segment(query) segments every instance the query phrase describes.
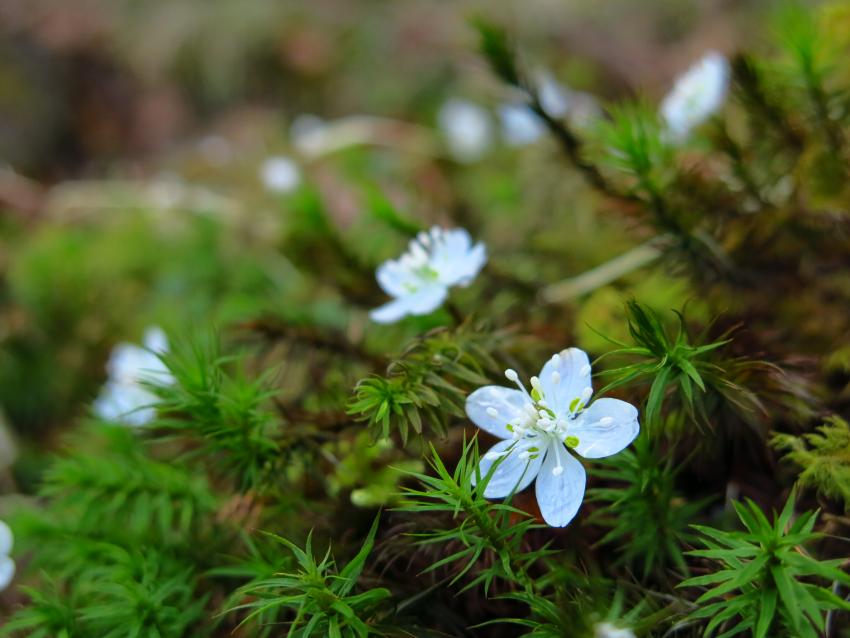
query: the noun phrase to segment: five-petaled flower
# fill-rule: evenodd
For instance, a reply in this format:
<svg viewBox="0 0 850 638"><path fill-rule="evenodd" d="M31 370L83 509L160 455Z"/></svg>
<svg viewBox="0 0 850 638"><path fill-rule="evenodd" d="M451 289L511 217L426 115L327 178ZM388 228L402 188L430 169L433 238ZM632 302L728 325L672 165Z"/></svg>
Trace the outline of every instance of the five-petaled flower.
<svg viewBox="0 0 850 638"><path fill-rule="evenodd" d="M518 389L487 385L473 392L466 401L466 413L478 427L502 440L490 449L481 459L479 469L482 478L488 474L494 463L500 460L485 488L484 497L501 498L524 489L536 478L536 497L544 520L551 526L563 527L571 521L583 500L586 478L584 467L567 449L573 450L584 458L600 458L616 454L632 442L639 432L637 409L629 403L611 398L601 398L589 403L592 393L590 364L586 352L576 348L571 348L554 355L543 367L539 376L530 378L532 389L529 393L514 370L506 369L505 376L518 385Z"/></svg>
<svg viewBox="0 0 850 638"><path fill-rule="evenodd" d="M428 232L421 232L410 243L407 251L399 259L386 261L377 269L376 278L382 289L395 299L372 311L369 316L377 323L392 323L407 315L425 315L440 307L447 296L449 287L457 285L466 286L472 282L487 260L486 247L480 242L474 245L467 231L461 228L448 230L435 226Z"/></svg>
<svg viewBox="0 0 850 638"><path fill-rule="evenodd" d="M726 58L717 52L710 52L675 81L674 87L661 103L661 114L673 141L680 142L686 138L692 129L702 123L723 105L728 90L730 70Z"/></svg>
<svg viewBox="0 0 850 638"><path fill-rule="evenodd" d="M171 385L174 381L173 377L158 355L167 352L168 344L166 334L159 327L151 327L146 330L143 341L144 347L129 343L120 343L114 347L107 365L109 379L93 406L94 412L101 418L133 426L141 426L154 419L155 411L152 405L157 398L144 384Z"/></svg>
<svg viewBox="0 0 850 638"><path fill-rule="evenodd" d="M10 555L13 545L13 534L10 528L4 521L0 520L0 591L6 589L14 577L16 567L14 562Z"/></svg>

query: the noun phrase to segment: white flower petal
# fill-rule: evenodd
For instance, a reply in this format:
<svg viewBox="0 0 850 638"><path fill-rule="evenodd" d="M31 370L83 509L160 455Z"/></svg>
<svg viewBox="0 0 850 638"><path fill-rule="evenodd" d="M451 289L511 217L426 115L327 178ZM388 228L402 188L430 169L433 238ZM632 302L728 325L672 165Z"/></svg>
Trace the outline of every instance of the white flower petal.
<svg viewBox="0 0 850 638"><path fill-rule="evenodd" d="M441 285L433 285L421 289L415 292L400 297L370 312L370 317L374 322L385 324L397 321L406 315L425 315L440 307L448 294L448 289Z"/></svg>
<svg viewBox="0 0 850 638"><path fill-rule="evenodd" d="M297 188L301 181L301 172L297 164L290 158L283 156L273 156L265 160L260 168L260 180L268 191L279 193L287 193L292 191Z"/></svg>
<svg viewBox="0 0 850 638"><path fill-rule="evenodd" d="M543 367L539 376L546 402L560 417L565 418L569 415L569 406L575 399L587 394L586 388L592 388L589 359L585 352L577 348L568 348L549 360Z"/></svg>
<svg viewBox="0 0 850 638"><path fill-rule="evenodd" d="M633 405L617 399L609 398L602 398L595 401L570 424L568 435L577 437L580 441L575 450L585 458L602 458L618 453L632 442L639 432L638 411Z"/></svg>
<svg viewBox="0 0 850 638"><path fill-rule="evenodd" d="M370 319L375 322L381 324L387 324L396 322L408 314L409 314L406 299L402 297L393 300L369 312Z"/></svg>
<svg viewBox="0 0 850 638"><path fill-rule="evenodd" d="M438 116L438 124L445 138L448 149L455 159L464 162L470 162L480 158L490 147L492 140L492 129L490 116L483 108L469 101L458 99L449 99L441 106Z"/></svg>
<svg viewBox="0 0 850 638"><path fill-rule="evenodd" d="M498 386L484 386L471 393L466 400L466 412L472 422L483 430L501 439L510 439L512 434L506 427L509 422L517 423L522 407L530 403L529 399L519 390ZM492 416L491 411L495 411L498 416Z"/></svg>
<svg viewBox="0 0 850 638"><path fill-rule="evenodd" d="M13 580L16 569L14 561L9 556L0 556L0 591L5 590Z"/></svg>
<svg viewBox="0 0 850 638"><path fill-rule="evenodd" d="M545 130L544 126L540 119L526 104L519 103L517 104L504 104L499 107L498 112L502 127L502 133L506 143L511 146L523 146L537 141L543 134Z"/></svg>
<svg viewBox="0 0 850 638"><path fill-rule="evenodd" d="M168 340L164 331L159 326L152 326L147 329L144 334L143 341L144 347L149 350L156 353L164 353L168 351Z"/></svg>
<svg viewBox="0 0 850 638"><path fill-rule="evenodd" d="M0 520L0 556L8 555L11 551L13 546L14 538L12 530L4 521Z"/></svg>
<svg viewBox="0 0 850 638"><path fill-rule="evenodd" d="M417 315L424 315L434 311L442 305L446 298L449 290L444 286L435 284L421 289L406 297L406 302L410 314Z"/></svg>
<svg viewBox="0 0 850 638"><path fill-rule="evenodd" d="M693 128L702 123L723 105L728 90L730 71L726 58L717 52L710 52L678 78L672 90L662 101L660 111L668 130L675 141L682 141Z"/></svg>
<svg viewBox="0 0 850 638"><path fill-rule="evenodd" d="M387 294L396 297L402 296L408 294L412 286L416 285L417 281L410 269L401 266L397 260L388 260L380 265L377 269L376 274L376 278L379 285Z"/></svg>
<svg viewBox="0 0 850 638"><path fill-rule="evenodd" d="M152 420L155 415L155 410L150 406L156 401L156 397L145 388L137 384L124 384L110 381L106 384L93 405L93 412L102 419L134 426L141 426Z"/></svg>
<svg viewBox="0 0 850 638"><path fill-rule="evenodd" d="M526 488L538 474L543 458L542 449L536 458L522 458L522 453L532 446L534 442L505 440L499 442L480 458L479 471L483 481L492 466L502 454L507 453L494 472L484 491L484 497L493 499L504 498L510 494L519 492Z"/></svg>
<svg viewBox="0 0 850 638"><path fill-rule="evenodd" d="M582 464L566 450L562 443L557 442L550 445L537 477L536 488L537 501L542 515L547 524L554 527L565 527L575 516L582 502L585 490L586 474ZM558 459L563 471L557 473Z"/></svg>
<svg viewBox="0 0 850 638"><path fill-rule="evenodd" d="M444 232L441 240L434 247L429 262L429 266L438 273L439 281L446 286L457 285L467 285L472 282L487 261L487 254L485 245L479 241L474 247L467 231L463 229L452 229Z"/></svg>
<svg viewBox="0 0 850 638"><path fill-rule="evenodd" d="M608 622L597 623L594 628L594 638L636 638L634 632L629 629L619 628Z"/></svg>

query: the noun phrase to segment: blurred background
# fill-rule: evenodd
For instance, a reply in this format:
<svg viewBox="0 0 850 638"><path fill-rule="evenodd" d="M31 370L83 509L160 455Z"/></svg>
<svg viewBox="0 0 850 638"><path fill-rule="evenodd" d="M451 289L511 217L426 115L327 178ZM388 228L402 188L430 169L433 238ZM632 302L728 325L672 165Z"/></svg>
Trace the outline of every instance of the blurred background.
<svg viewBox="0 0 850 638"><path fill-rule="evenodd" d="M27 450L51 445L52 435L85 414L105 376L104 364L113 345L120 340L138 341L145 326L234 325L268 315L295 325L325 326L358 343L374 334L365 312L384 300L372 281L373 266L403 248L409 227L439 223L466 226L488 241L493 269L534 287L603 262L640 241L619 220L593 216L583 184L561 161L557 148L522 117L511 127L512 96L492 75L479 54L470 19L479 14L509 27L528 68L574 100L577 112L591 118L606 101L643 94L655 104L675 77L710 49L731 53L743 42L757 50L769 1L704 0L465 2L314 0L308 2L269 0L0 0L0 418L5 424L0 460L6 468L23 448L24 461L15 468L18 485L28 485ZM592 349L599 338L586 328L590 316L597 327L620 306L620 295L605 287L591 294L575 312L542 314L538 329L557 316L559 332ZM617 285L639 289L643 299L670 308L687 298L671 279L628 278ZM312 247L303 241L319 228L343 239L349 252ZM478 313L510 316L515 299L497 289ZM381 337L398 344L433 321L426 318L405 327L382 328ZM343 404L356 375L338 378L334 390ZM520 252L514 225L518 215L525 219L524 245L535 253ZM298 394L298 375L293 372L284 391Z"/></svg>

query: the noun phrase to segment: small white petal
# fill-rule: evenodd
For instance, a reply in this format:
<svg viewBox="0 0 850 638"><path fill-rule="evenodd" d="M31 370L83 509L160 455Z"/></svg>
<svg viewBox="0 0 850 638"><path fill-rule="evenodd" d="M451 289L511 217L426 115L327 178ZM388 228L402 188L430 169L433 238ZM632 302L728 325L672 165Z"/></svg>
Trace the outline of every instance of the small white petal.
<svg viewBox="0 0 850 638"><path fill-rule="evenodd" d="M670 134L675 141L680 141L686 138L692 129L702 123L723 105L728 89L730 72L728 63L725 57L715 52L710 52L678 78L672 90L664 99L661 105L661 113Z"/></svg>
<svg viewBox="0 0 850 638"><path fill-rule="evenodd" d="M13 546L14 538L12 530L4 521L0 520L0 556L4 556L10 554Z"/></svg>
<svg viewBox="0 0 850 638"><path fill-rule="evenodd" d="M499 106L498 112L502 128L502 133L506 143L511 146L523 146L535 142L543 135L545 128L538 116L525 104L504 104Z"/></svg>
<svg viewBox="0 0 850 638"><path fill-rule="evenodd" d="M438 115L438 123L451 155L456 159L463 162L469 162L479 159L490 148L493 136L491 119L487 111L475 104L465 100L457 99L450 99L443 104Z"/></svg>
<svg viewBox="0 0 850 638"><path fill-rule="evenodd" d="M372 321L381 324L387 324L396 322L408 314L408 308L404 298L397 298L369 312L369 316Z"/></svg>
<svg viewBox="0 0 850 638"><path fill-rule="evenodd" d="M522 419L522 412L529 403L527 398L520 390L497 386L485 386L476 390L468 396L465 406L466 412L472 422L483 430L501 439L507 439L512 438L512 434L507 428L508 423L516 423ZM496 411L495 417L490 411Z"/></svg>
<svg viewBox="0 0 850 638"><path fill-rule="evenodd" d="M547 524L554 527L565 527L574 517L580 506L585 492L586 474L581 462L568 453L561 443L553 443L547 451L546 456L538 475L535 489L538 503L542 515ZM561 472L556 474L554 471L558 465L558 455L560 458ZM556 455L554 445L561 446Z"/></svg>
<svg viewBox="0 0 850 638"><path fill-rule="evenodd" d="M579 444L575 447L576 452L586 458L602 458L618 453L632 442L639 432L638 413L637 409L629 403L611 398L601 398L593 402L570 426L568 434L579 438Z"/></svg>
<svg viewBox="0 0 850 638"><path fill-rule="evenodd" d="M440 307L448 294L447 288L439 285L432 285L405 296L400 297L370 312L370 318L377 323L391 323L406 315L418 316L428 314Z"/></svg>
<svg viewBox="0 0 850 638"><path fill-rule="evenodd" d="M480 460L479 467L480 477L484 479L495 461L488 458L489 453L502 454L510 449L509 454L502 458L486 486L484 493L485 498L503 498L512 493L521 491L527 487L538 474L542 461L542 454L538 454L535 459L521 458L522 453L526 451L532 444L519 441L506 440L498 443Z"/></svg>
<svg viewBox="0 0 850 638"><path fill-rule="evenodd" d="M0 556L0 591L5 590L13 580L16 570L14 561L9 556Z"/></svg>
<svg viewBox="0 0 850 638"><path fill-rule="evenodd" d="M539 375L544 393L551 409L560 417L569 417L569 405L576 398L581 396L582 390L590 385L589 380L580 374L584 366L589 364L588 354L577 348L570 348L551 358L543 367ZM559 381L555 383L552 376L557 373Z"/></svg>
<svg viewBox="0 0 850 638"><path fill-rule="evenodd" d="M636 638L634 632L629 629L619 628L608 622L596 624L594 628L594 638Z"/></svg>
<svg viewBox="0 0 850 638"><path fill-rule="evenodd" d="M275 156L267 159L262 165L260 171L260 177L263 184L268 191L279 193L287 193L292 191L297 188L301 181L301 172L297 165L292 159L282 156Z"/></svg>

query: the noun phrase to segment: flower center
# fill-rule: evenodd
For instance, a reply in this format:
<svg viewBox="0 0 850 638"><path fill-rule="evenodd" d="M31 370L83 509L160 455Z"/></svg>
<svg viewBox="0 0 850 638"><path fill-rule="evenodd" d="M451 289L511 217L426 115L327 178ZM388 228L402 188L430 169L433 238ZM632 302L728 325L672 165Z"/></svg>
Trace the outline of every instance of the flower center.
<svg viewBox="0 0 850 638"><path fill-rule="evenodd" d="M580 444L579 438L568 433L571 424L581 412L592 394L591 386L585 387L580 396L572 398L566 410L559 410L557 405L552 404L554 397L547 399L545 392L539 378L535 376L531 378L532 391L529 393L513 369L505 370L505 376L516 384L528 399L515 420L507 424L507 429L511 432L513 440L540 438L541 442L562 441L567 447L574 448ZM537 447L528 447L529 458L535 458L540 451ZM560 383L560 375L556 370L552 375L551 383L556 386Z"/></svg>

